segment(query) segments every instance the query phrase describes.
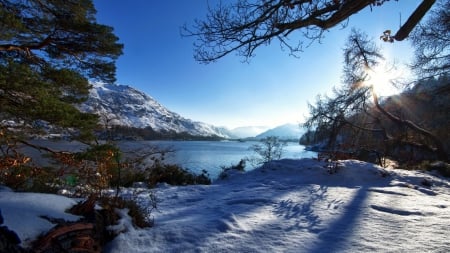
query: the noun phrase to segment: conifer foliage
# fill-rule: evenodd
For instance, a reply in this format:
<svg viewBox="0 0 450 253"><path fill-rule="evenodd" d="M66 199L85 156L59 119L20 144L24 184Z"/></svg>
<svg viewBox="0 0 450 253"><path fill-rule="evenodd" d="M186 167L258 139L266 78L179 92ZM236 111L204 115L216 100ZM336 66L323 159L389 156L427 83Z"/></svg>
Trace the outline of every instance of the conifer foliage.
<svg viewBox="0 0 450 253"><path fill-rule="evenodd" d="M87 99L90 87L89 80L96 80L108 82L115 82L115 61L122 53L123 45L119 43L111 27L96 23L95 16L96 12L92 0L0 0L0 172L0 182L16 186L42 175L43 170L32 165L29 158L19 152L18 144L26 144L30 147L52 152L49 148L35 146L27 141L30 136L52 128L71 134L74 138L85 141L93 139L92 131L97 125L98 119L96 115L79 112L75 105Z"/></svg>
<svg viewBox="0 0 450 253"><path fill-rule="evenodd" d="M115 61L122 52L123 45L119 44L112 28L97 23L95 17L95 9L91 0L69 0L65 1L47 0L16 0L10 1L0 0L0 121L13 120L28 126L36 120L44 120L50 124L66 128L71 127L79 130L80 137L84 137L96 124L97 120L96 116L79 112L73 105L86 99L89 91L89 79L108 81L114 81L115 71ZM1 132L6 133L6 128L2 128Z"/></svg>

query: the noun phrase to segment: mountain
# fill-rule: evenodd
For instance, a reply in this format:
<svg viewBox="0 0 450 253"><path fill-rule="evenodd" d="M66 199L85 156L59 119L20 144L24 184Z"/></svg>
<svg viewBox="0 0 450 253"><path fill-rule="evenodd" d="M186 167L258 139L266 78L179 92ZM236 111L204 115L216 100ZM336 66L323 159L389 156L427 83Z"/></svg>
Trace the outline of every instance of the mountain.
<svg viewBox="0 0 450 253"><path fill-rule="evenodd" d="M265 138L271 136L275 136L281 139L290 140L294 139L298 140L303 134L306 131L297 124L286 124L270 129L260 134L255 137L256 139L260 139Z"/></svg>
<svg viewBox="0 0 450 253"><path fill-rule="evenodd" d="M212 125L187 119L174 112L170 111L148 95L129 86L100 83L93 83L88 100L79 106L80 110L100 115L100 121L106 125L117 125L138 128L150 128L157 132L185 133L194 136L200 136L204 137L213 136L228 138L229 135L224 128L219 128Z"/></svg>
<svg viewBox="0 0 450 253"><path fill-rule="evenodd" d="M233 137L236 138L244 138L253 137L266 131L270 128L266 126L246 126L244 127L240 127L229 130Z"/></svg>

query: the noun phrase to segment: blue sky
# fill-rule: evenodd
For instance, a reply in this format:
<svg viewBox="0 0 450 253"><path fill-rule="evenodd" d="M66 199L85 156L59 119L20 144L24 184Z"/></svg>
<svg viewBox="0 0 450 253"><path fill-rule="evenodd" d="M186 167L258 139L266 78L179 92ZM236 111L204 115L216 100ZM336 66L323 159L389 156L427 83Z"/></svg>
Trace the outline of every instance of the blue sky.
<svg viewBox="0 0 450 253"><path fill-rule="evenodd" d="M314 102L317 95L331 92L333 86L340 84L342 65L342 50L345 41L352 27L364 30L368 35L376 39L387 29L398 30L401 12L403 22L421 1L413 0L389 1L381 7L373 7L372 11L367 9L350 18L347 29L336 27L327 32L321 44L315 43L308 48L297 58L291 56L275 42L269 46L259 48L249 63L243 63L242 58L232 55L227 56L217 62L206 65L196 62L193 57L193 38L180 37L180 27L185 24L193 24L193 20L205 18L208 0L171 1L155 0L131 0L126 2L117 0L94 0L98 22L114 27L114 32L124 45L124 53L117 62L117 83L131 86L152 96L167 108L185 117L198 121L231 128L242 126L275 126L287 123L302 123L308 112L307 102ZM412 56L409 41L390 43L379 42L386 56L404 64Z"/></svg>

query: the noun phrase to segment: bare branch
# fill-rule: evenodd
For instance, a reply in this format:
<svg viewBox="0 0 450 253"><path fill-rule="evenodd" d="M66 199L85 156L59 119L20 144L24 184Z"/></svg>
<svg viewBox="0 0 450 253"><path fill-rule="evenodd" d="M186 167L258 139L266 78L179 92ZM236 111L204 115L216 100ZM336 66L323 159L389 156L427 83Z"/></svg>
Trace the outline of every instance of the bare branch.
<svg viewBox="0 0 450 253"><path fill-rule="evenodd" d="M406 22L394 36L395 40L400 41L404 40L405 38L409 36L410 33L413 29L420 21L423 17L429 10L435 2L435 0L423 0L423 1L416 9L411 15Z"/></svg>
<svg viewBox="0 0 450 253"><path fill-rule="evenodd" d="M196 38L194 45L194 56L197 61L204 63L213 62L233 52L247 60L253 56L256 49L262 45L269 45L273 39L278 39L281 45L289 49L291 56L303 51L303 40L290 44L285 38L295 31L301 32L304 38L312 42L321 39L324 31L342 23L350 17L367 7L380 6L390 0L291 0L263 1L235 0L235 3L229 4L220 3L214 10L210 8L204 21L196 20L192 28L182 27L182 35ZM424 0L395 37L398 41L405 38L429 9L435 0Z"/></svg>

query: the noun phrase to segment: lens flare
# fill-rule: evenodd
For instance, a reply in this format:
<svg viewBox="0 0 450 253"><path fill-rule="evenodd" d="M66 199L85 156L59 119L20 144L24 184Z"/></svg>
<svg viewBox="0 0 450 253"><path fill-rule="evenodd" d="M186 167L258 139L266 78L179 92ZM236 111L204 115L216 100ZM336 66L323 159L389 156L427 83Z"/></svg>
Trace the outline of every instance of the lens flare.
<svg viewBox="0 0 450 253"><path fill-rule="evenodd" d="M375 67L371 69L366 69L368 77L366 81L366 85L372 86L375 93L379 96L389 96L397 94L401 92L401 89L395 85L395 81L403 77L404 75L403 71L395 67L390 65L385 62L382 62Z"/></svg>

